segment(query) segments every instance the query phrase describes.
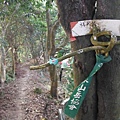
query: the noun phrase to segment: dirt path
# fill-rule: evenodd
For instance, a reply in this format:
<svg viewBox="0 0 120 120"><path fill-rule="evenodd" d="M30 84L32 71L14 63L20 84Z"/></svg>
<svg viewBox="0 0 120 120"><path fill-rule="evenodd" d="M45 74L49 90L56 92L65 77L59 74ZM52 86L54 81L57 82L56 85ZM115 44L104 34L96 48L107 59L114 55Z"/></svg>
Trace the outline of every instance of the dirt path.
<svg viewBox="0 0 120 120"><path fill-rule="evenodd" d="M59 104L57 100L53 99L51 99L49 93L48 95L48 91L49 91L47 86L49 83L49 77L46 73L44 76L40 76L37 71L30 71L29 69L29 65L19 65L18 68L17 75L17 79L14 81L6 85L4 89L2 91L1 89L0 102L0 120L41 120L44 118L46 118L46 120L58 120L58 108ZM38 94L34 93L35 88L40 88L41 90L41 94Z"/></svg>
<svg viewBox="0 0 120 120"><path fill-rule="evenodd" d="M31 86L32 88L31 83L33 81L30 81L32 77L32 73L30 72L33 72L29 70L28 67L23 67L26 69L22 69L22 65L20 71L21 73L21 71L25 73L24 74L22 77L21 75L19 79L17 79L18 81L17 85L19 86L16 86L17 90L17 94L18 92L16 99L15 98L14 102L16 105L18 109L16 112L16 117L13 119L18 119L19 117L19 120L23 120L25 117L25 116L24 112L22 108L24 108L21 106L24 106L27 102L28 97L27 94L29 94L30 90Z"/></svg>

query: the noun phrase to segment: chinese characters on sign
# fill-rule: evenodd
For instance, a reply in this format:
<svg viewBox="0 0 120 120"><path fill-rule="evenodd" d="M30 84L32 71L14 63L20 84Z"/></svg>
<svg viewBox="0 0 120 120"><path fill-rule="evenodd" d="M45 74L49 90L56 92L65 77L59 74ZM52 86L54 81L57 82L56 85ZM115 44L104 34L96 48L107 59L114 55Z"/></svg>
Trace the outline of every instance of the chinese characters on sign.
<svg viewBox="0 0 120 120"><path fill-rule="evenodd" d="M70 97L70 98L66 105L64 110L65 114L72 118L74 118L76 115L86 95L90 86L90 84L92 80L93 75L104 65L102 64L108 62L112 59L111 58L109 55L108 57L101 55L96 55L96 59L97 61L93 69L87 78L75 89Z"/></svg>
<svg viewBox="0 0 120 120"><path fill-rule="evenodd" d="M71 105L70 103L69 108L70 110L77 109L78 104L79 106L80 100L81 98L83 93L86 89L86 88L85 84L82 83L90 83L86 80L82 82L81 85L77 90L76 94L72 96L74 96L74 97L71 101Z"/></svg>
<svg viewBox="0 0 120 120"><path fill-rule="evenodd" d="M71 35L72 37L81 36L89 34L93 34L91 32L93 24L94 25L98 26L98 27L101 31L105 30L107 31L111 31L114 35L119 36L120 36L120 20L116 20L104 19L100 19L98 20L88 20L73 22L70 23L71 29L71 33L72 33Z"/></svg>

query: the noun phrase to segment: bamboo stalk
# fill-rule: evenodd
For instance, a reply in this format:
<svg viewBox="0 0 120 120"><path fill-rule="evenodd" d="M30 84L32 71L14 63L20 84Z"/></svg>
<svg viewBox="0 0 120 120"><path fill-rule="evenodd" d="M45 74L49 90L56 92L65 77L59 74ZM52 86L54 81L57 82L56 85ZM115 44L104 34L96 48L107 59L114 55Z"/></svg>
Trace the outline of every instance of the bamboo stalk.
<svg viewBox="0 0 120 120"><path fill-rule="evenodd" d="M70 53L66 55L59 58L58 57L58 62L59 62L65 59L69 58L73 56L87 52L95 50L99 50L103 49L104 51L105 47L99 46L90 46L92 47L88 47L80 49L76 51ZM35 66L30 66L30 70L34 70L41 69L45 68L51 65L52 64L46 63L43 64ZM120 41L118 41L114 44L117 45L119 45L120 43Z"/></svg>

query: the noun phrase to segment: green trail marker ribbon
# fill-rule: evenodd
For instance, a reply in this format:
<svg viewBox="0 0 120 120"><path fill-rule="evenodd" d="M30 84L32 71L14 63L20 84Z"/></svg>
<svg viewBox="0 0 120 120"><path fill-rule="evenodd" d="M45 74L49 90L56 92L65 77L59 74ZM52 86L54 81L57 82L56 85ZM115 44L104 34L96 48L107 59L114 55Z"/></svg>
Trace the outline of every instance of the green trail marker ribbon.
<svg viewBox="0 0 120 120"><path fill-rule="evenodd" d="M66 105L64 109L64 113L69 116L69 117L74 118L78 112L79 109L87 93L90 86L90 84L92 80L93 75L103 66L103 63L106 63L110 61L111 59L110 55L109 57L108 55L107 57L100 54L97 54L96 57L96 63L93 69L87 78L75 89L70 97L70 98Z"/></svg>

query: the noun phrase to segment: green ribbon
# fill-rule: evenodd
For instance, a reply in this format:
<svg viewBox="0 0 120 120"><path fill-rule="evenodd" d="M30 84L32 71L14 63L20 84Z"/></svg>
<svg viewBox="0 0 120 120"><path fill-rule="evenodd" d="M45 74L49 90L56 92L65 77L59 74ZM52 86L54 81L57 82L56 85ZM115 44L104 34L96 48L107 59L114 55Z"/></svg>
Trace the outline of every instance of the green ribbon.
<svg viewBox="0 0 120 120"><path fill-rule="evenodd" d="M74 118L78 112L79 109L87 93L90 86L90 84L92 80L93 75L103 66L103 63L107 63L107 62L111 61L111 57L109 56L107 56L107 57L100 54L99 54L97 55L96 56L96 63L93 69L87 78L75 89L70 97L70 98L66 105L64 109L64 113L69 116L69 117Z"/></svg>

